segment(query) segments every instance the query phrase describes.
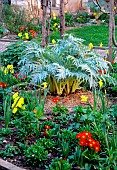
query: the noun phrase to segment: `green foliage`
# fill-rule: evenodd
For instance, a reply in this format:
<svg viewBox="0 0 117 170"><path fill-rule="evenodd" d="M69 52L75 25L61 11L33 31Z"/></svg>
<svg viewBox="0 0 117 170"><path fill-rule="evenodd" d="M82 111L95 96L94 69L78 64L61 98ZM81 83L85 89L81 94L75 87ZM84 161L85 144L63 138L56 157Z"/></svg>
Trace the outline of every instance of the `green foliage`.
<svg viewBox="0 0 117 170"><path fill-rule="evenodd" d="M80 85L84 80L90 83L91 88L94 83L94 82L98 80L98 75L97 73L99 69L106 70L108 70L108 62L104 61L103 58L92 51L86 46L82 44L83 40L81 39L75 38L70 35L68 38L64 37L64 39L59 41L57 45L53 47L48 47L44 49L39 46L38 44L34 43L29 44L25 50L24 53L24 58L18 63L22 66L20 71L23 75L25 74L29 74L29 77L33 80L30 82L35 83L41 83L42 81L46 81L50 86L50 92L55 94L57 93L58 95L67 94L73 93Z"/></svg>
<svg viewBox="0 0 117 170"><path fill-rule="evenodd" d="M76 17L78 23L86 23L90 21L90 17L88 13L86 12L82 13L78 13L77 15L77 19Z"/></svg>
<svg viewBox="0 0 117 170"><path fill-rule="evenodd" d="M5 160L8 156L8 158L11 158L19 153L19 151L17 147L18 146L13 146L9 144L8 143L5 147L5 150L0 150L0 156L4 158Z"/></svg>
<svg viewBox="0 0 117 170"><path fill-rule="evenodd" d="M15 43L14 43L9 46L8 46L6 50L0 54L1 61L4 66L8 65L9 64L14 64L12 65L18 69L17 64L20 59L21 61L22 56L23 57L22 53L25 48L26 44L23 42L17 42Z"/></svg>
<svg viewBox="0 0 117 170"><path fill-rule="evenodd" d="M57 158L55 158L52 162L49 167L49 170L71 170L72 166L71 168L71 165L68 160L61 159Z"/></svg>
<svg viewBox="0 0 117 170"><path fill-rule="evenodd" d="M19 31L19 27L23 25L21 24L25 24L26 20L25 17L25 13L24 9L20 9L17 7L12 7L11 5L7 5L5 4L2 9L2 13L3 19L9 31L13 33L14 32L18 33Z"/></svg>
<svg viewBox="0 0 117 170"><path fill-rule="evenodd" d="M32 145L25 150L24 153L26 161L26 163L31 165L36 166L36 165L40 167L43 166L48 157L47 154L48 153L45 148L42 144L42 141L40 144L40 141L38 141L33 145Z"/></svg>
<svg viewBox="0 0 117 170"><path fill-rule="evenodd" d="M20 119L19 117L18 119L19 115L17 117L16 115L16 120L13 120L13 124L14 124L18 131L17 133L20 139L21 140L25 140L26 137L31 134L35 134L38 135L40 130L39 129L39 124L38 120L33 112L28 111L24 110L26 111L22 111L22 113L19 113L22 114L22 116L20 115Z"/></svg>
<svg viewBox="0 0 117 170"><path fill-rule="evenodd" d="M75 19L73 14L69 13L65 13L65 25L68 26L74 27L75 25Z"/></svg>

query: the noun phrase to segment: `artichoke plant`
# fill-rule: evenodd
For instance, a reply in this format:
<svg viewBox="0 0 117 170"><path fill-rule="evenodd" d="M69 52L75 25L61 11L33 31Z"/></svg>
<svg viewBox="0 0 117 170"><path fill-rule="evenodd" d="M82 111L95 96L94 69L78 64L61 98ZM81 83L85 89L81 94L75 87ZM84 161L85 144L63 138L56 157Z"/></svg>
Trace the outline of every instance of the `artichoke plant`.
<svg viewBox="0 0 117 170"><path fill-rule="evenodd" d="M99 78L99 73L97 72L101 69L104 74L105 69L107 74L108 73L109 65L108 67L109 62L105 61L102 56L101 56L97 54L92 50L88 47L83 44L84 40L68 35L70 36L65 37L61 40L57 41L59 42L54 46L47 46L46 48L42 48L38 43L34 42L30 42L24 52L24 56L19 63L20 67L21 65L21 69L20 71L22 75L27 74L31 79L31 83L41 83L45 81L50 84L50 92L56 94L60 95L73 93L80 85L83 81L89 82L91 88ZM103 78L103 74L101 75Z"/></svg>

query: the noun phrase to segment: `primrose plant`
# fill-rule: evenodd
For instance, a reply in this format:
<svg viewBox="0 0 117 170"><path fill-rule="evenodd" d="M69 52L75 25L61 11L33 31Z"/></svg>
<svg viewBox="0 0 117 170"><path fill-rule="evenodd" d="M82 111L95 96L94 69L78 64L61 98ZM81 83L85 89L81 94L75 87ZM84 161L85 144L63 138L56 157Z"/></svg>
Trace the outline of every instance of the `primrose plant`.
<svg viewBox="0 0 117 170"><path fill-rule="evenodd" d="M50 86L50 91L51 93L60 95L73 93L79 87L81 83L85 81L90 83L90 87L92 87L94 83L94 82L98 81L100 74L98 72L101 68L102 72L106 69L106 75L108 75L108 73L109 65L108 67L109 62L104 60L102 56L98 55L92 50L87 46L84 45L82 39L76 38L70 35L69 36L65 35L63 39L58 41L58 44L54 44L53 48L49 46L43 48L38 44L36 42L32 42L28 44L27 43L27 47L24 52L24 57L20 60L19 64L21 67L20 71L23 75L26 74L32 79L32 83L41 83L45 80ZM104 74L101 75L104 79Z"/></svg>

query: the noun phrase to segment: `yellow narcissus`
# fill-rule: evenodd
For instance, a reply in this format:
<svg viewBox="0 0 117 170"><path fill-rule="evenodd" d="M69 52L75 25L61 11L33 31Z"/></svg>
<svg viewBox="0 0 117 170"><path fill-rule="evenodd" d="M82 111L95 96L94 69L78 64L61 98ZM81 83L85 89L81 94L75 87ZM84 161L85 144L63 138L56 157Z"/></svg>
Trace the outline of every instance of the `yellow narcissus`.
<svg viewBox="0 0 117 170"><path fill-rule="evenodd" d="M93 47L93 44L91 43L89 43L89 47L92 51Z"/></svg>
<svg viewBox="0 0 117 170"><path fill-rule="evenodd" d="M99 83L100 89L103 85L103 81L101 80L97 83Z"/></svg>
<svg viewBox="0 0 117 170"><path fill-rule="evenodd" d="M82 95L81 96L81 101L83 102L87 102L88 98L88 96Z"/></svg>

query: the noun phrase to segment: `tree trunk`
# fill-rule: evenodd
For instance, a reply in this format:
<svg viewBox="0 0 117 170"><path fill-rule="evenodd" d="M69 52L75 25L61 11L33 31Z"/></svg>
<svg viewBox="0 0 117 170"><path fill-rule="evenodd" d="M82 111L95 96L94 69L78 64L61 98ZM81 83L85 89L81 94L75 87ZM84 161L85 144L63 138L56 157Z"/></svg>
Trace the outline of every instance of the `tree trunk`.
<svg viewBox="0 0 117 170"><path fill-rule="evenodd" d="M114 8L114 0L111 0L110 3L110 13L109 26L109 54L108 61L112 62L112 38L113 34L112 36L113 32L113 22Z"/></svg>
<svg viewBox="0 0 117 170"><path fill-rule="evenodd" d="M43 11L42 22L42 46L44 47L46 44L46 22L47 8L47 0L43 0L42 7Z"/></svg>
<svg viewBox="0 0 117 170"><path fill-rule="evenodd" d="M65 15L64 10L65 12L65 7L64 0L60 0L60 35L62 39L63 37L63 36L65 33Z"/></svg>

